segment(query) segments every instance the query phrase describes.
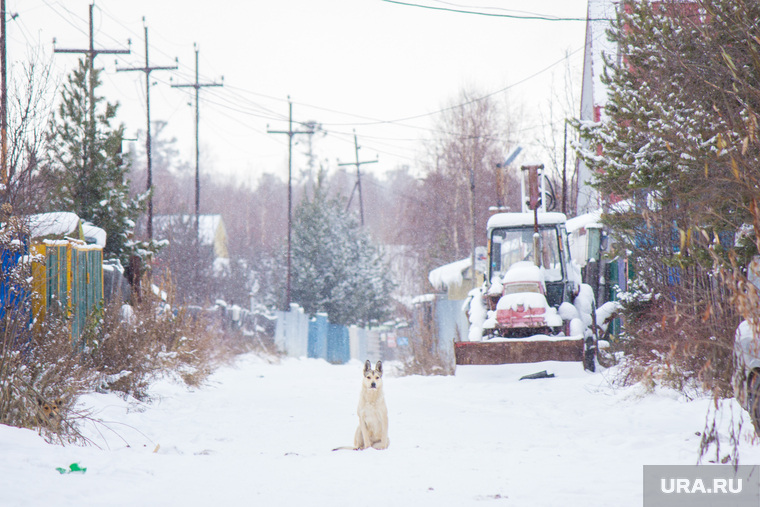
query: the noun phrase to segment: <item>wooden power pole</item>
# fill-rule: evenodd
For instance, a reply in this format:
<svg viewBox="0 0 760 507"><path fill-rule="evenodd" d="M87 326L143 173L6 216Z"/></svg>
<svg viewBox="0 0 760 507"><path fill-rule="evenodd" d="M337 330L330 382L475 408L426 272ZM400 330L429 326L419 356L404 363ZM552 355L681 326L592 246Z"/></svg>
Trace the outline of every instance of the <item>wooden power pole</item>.
<svg viewBox="0 0 760 507"><path fill-rule="evenodd" d="M315 123L306 124L310 129L303 131L293 131L292 102L288 96L289 112L289 127L287 131L279 131L267 130L271 134L284 134L288 136L288 209L287 254L287 275L286 294L285 311L290 310L291 298L292 266L292 257L291 253L292 239L292 152L293 136L300 134L306 134L310 135L314 134Z"/></svg>
<svg viewBox="0 0 760 507"><path fill-rule="evenodd" d="M355 158L355 162L347 163L339 163L338 166L343 166L356 165L356 175L357 179L347 205L347 210L350 205L353 198L354 192L358 190L360 210L360 215L361 225L364 226L364 211L361 184L360 166L364 164L377 163L379 160L361 161L359 159L359 148L356 133L354 130Z"/></svg>
<svg viewBox="0 0 760 507"><path fill-rule="evenodd" d="M199 57L199 51L196 44L194 44L195 58L195 82L193 83L170 85L175 88L194 88L195 92L195 219L196 237L199 237L200 182L199 163L199 92L201 88L208 87L218 87L223 86L223 76L222 83L199 83L199 67L198 63Z"/></svg>
<svg viewBox="0 0 760 507"><path fill-rule="evenodd" d="M146 115L147 119L146 132L147 183L146 190L150 192L148 203L147 233L149 241L153 239L153 229L152 225L153 215L153 200L152 191L153 187L152 180L152 152L151 129L150 102L150 73L155 70L175 70L179 66L150 66L149 61L148 27L144 25L145 41L145 67L116 68L117 72L126 71L140 71L145 74L146 94Z"/></svg>
<svg viewBox="0 0 760 507"><path fill-rule="evenodd" d="M9 186L12 175L8 165L8 141L7 136L8 122L7 99L7 76L8 72L7 63L7 13L5 0L0 0L0 71L1 73L0 84L0 182L5 188L0 194L5 196L7 201L9 201ZM19 14L13 14L10 19L15 19Z"/></svg>
<svg viewBox="0 0 760 507"><path fill-rule="evenodd" d="M94 155L95 147L95 108L94 89L95 85L94 64L95 57L100 54L129 54L131 49L94 49L93 9L94 4L90 4L89 9L89 48L85 49L66 49L54 48L54 53L73 53L86 54L87 58L89 78L89 110L88 141L89 146L83 146L84 158L87 161L90 174L94 173L94 167L95 159ZM127 42L131 47L131 41Z"/></svg>

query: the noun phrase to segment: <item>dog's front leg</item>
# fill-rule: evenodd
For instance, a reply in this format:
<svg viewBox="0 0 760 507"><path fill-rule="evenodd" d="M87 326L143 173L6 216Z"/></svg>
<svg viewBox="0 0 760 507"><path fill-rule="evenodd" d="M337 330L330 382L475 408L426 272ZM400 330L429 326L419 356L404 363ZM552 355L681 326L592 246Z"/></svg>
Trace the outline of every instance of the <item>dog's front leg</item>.
<svg viewBox="0 0 760 507"><path fill-rule="evenodd" d="M364 449L365 447L364 433L362 429L363 425L361 421L355 433L354 444L354 449L359 450Z"/></svg>
<svg viewBox="0 0 760 507"><path fill-rule="evenodd" d="M366 423L362 421L360 425L361 435L362 440L361 445L357 446L358 449L365 449L372 446L371 433Z"/></svg>

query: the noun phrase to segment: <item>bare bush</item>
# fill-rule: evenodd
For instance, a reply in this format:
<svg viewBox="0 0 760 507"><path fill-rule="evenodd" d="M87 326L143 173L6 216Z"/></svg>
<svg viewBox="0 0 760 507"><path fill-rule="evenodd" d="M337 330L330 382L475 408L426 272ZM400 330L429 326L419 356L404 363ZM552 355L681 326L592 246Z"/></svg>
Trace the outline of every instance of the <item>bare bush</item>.
<svg viewBox="0 0 760 507"><path fill-rule="evenodd" d="M680 283L663 284L652 290L645 289L644 285L633 283L633 290L623 295L623 314L625 318L621 348L625 352L620 380L626 385L642 381L667 386L686 394L696 387L722 397L731 396L733 339L738 317L730 305L719 304L728 291L706 270L683 269L676 272L682 277ZM706 283L689 284L683 278L692 276L692 281L700 279Z"/></svg>
<svg viewBox="0 0 760 507"><path fill-rule="evenodd" d="M92 322L85 332L84 340L88 345L86 359L88 366L99 373L99 388L115 391L141 399L147 397L147 388L158 375L177 374L188 385L198 386L218 366L236 355L253 349L253 342L239 333L224 328L211 316L202 312L194 313L183 307L174 308L166 301L155 295L147 281L141 285L143 291L134 306L126 307L115 305L106 308L98 322Z"/></svg>
<svg viewBox="0 0 760 507"><path fill-rule="evenodd" d="M199 386L215 368L237 355L254 349L254 341L237 330L226 329L216 319L203 313L193 314L185 308L174 309L150 290L150 283L142 283L143 291L134 306L111 305L97 308L90 316L81 337L73 340L68 313L50 308L43 322L33 320L31 310L35 296L28 275L29 263L42 261L25 254L25 242L14 240L7 227L0 235L0 245L8 258L0 283L0 290L4 291L4 312L0 323L0 424L36 429L51 442L86 442L78 430L79 421L91 418L76 408L76 400L81 394L95 390L117 392L124 395L146 400L150 383L162 376L176 376L189 385Z"/></svg>

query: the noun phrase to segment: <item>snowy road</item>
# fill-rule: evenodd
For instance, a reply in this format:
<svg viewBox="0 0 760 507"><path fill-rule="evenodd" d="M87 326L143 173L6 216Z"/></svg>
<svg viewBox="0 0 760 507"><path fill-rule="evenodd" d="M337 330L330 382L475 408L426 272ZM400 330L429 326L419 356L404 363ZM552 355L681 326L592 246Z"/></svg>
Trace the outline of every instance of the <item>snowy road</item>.
<svg viewBox="0 0 760 507"><path fill-rule="evenodd" d="M575 363L460 367L454 377L395 377L386 373L385 394L389 410L391 446L387 451L330 451L334 447L351 444L355 427L361 363L335 366L316 360L286 360L274 365L254 356L243 356L234 367L221 368L204 388L192 391L166 381L153 387L154 403L126 402L112 395L93 394L84 400L106 424L87 427L87 435L102 448L46 445L34 432L0 426L0 506L174 506L243 505L284 506L428 505L443 506L484 505L545 506L640 506L642 502L642 464L694 464L709 401L687 402L667 390L641 397L637 388L611 389L606 374L587 374ZM760 448L746 437L741 451L742 464L760 464ZM548 368L557 378L518 382L520 376ZM78 461L87 473L60 475L55 469Z"/></svg>

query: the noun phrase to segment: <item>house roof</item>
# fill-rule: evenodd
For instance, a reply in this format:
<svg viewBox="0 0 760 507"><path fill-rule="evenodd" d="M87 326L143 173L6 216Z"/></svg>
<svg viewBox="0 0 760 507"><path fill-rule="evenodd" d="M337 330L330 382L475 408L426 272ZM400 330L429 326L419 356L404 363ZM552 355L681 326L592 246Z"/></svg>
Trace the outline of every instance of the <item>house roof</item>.
<svg viewBox="0 0 760 507"><path fill-rule="evenodd" d="M199 237L202 244L210 245L214 243L217 230L223 222L221 214L204 214L199 216ZM158 215L153 217L153 224L156 229L161 230L165 230L177 225L189 225L194 224L195 215Z"/></svg>
<svg viewBox="0 0 760 507"><path fill-rule="evenodd" d="M489 218L487 225L487 229L502 227L533 226L535 218L532 211L527 213L502 213L496 214ZM566 222L566 215L562 213L552 212L539 212L537 216L540 225L547 224L558 224Z"/></svg>
<svg viewBox="0 0 760 507"><path fill-rule="evenodd" d="M436 290L440 290L444 288L448 288L453 285L461 285L464 279L463 274L466 270L470 269L471 263L470 257L450 263L432 270L429 274L428 278L431 284Z"/></svg>
<svg viewBox="0 0 760 507"><path fill-rule="evenodd" d="M228 257L226 229L221 214L207 214L198 216L198 233L201 244L214 247L214 252L217 257ZM194 226L195 215L159 215L153 217L153 224L158 235L164 234L174 227L181 226L189 227Z"/></svg>
<svg viewBox="0 0 760 507"><path fill-rule="evenodd" d="M105 230L88 222L81 222L78 215L72 212L50 212L32 215L28 216L28 224L32 238L38 238L55 237L60 238L67 236L78 238L80 237L80 232L79 227L81 223L82 231L85 240L89 243L93 243L102 247L106 246L107 235Z"/></svg>

